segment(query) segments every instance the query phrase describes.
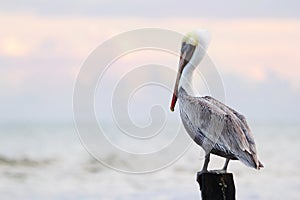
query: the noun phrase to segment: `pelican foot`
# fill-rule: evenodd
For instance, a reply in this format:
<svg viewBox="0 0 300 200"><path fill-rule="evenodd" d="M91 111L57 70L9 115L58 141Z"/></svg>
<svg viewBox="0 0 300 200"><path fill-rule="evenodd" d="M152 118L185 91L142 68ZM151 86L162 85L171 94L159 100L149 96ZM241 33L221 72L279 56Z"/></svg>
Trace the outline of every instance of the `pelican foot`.
<svg viewBox="0 0 300 200"><path fill-rule="evenodd" d="M208 173L210 171L206 170L202 170L198 172L197 173L198 177L199 176L204 173Z"/></svg>

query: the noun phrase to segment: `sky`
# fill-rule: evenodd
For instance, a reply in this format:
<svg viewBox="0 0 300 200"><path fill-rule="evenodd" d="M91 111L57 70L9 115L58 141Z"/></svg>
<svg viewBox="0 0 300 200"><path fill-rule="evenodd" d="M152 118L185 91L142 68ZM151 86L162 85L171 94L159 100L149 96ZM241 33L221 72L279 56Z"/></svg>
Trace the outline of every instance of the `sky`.
<svg viewBox="0 0 300 200"><path fill-rule="evenodd" d="M139 28L152 27L174 30L183 34L197 28L204 28L210 31L212 40L208 49L208 54L215 64L222 78L226 95L225 102L247 116L251 121L260 122L269 122L300 123L300 109L297 105L300 98L300 59L298 55L300 42L300 1L272 1L268 0L260 1L186 1L176 2L168 0L164 1L139 1L135 0L113 1L106 0L102 1L91 0L63 1L37 0L21 1L11 1L0 1L0 97L1 101L0 110L1 123L26 122L67 122L73 120L72 99L73 89L76 78L84 61L93 50L100 44L113 36L123 32ZM136 63L146 62L143 57L134 56ZM172 64L176 65L178 58L169 58ZM162 61L167 58L156 55L155 59Z"/></svg>

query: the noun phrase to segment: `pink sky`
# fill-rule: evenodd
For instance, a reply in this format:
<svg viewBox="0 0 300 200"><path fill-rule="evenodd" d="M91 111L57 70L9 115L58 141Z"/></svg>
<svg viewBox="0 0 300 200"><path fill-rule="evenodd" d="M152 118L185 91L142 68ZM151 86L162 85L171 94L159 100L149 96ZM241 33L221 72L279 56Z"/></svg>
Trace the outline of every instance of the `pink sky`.
<svg viewBox="0 0 300 200"><path fill-rule="evenodd" d="M246 19L208 20L204 19L198 20L186 18L176 19L139 19L126 17L121 18L85 17L45 17L29 14L1 14L0 23L6 28L1 30L0 35L0 54L3 59L20 59L33 60L37 57L42 58L46 57L55 58L73 59L79 62L77 66L61 66L68 69L67 71L74 76L80 67L80 61L84 60L92 50L102 42L119 33L137 28L150 27L164 28L173 30L184 33L197 28L204 28L209 30L212 35L212 41L208 51L211 58L223 73L233 73L246 78L250 81L264 81L267 77L266 72L271 71L284 80L288 81L292 87L299 88L300 84L299 73L300 75L300 59L298 55L300 40L300 21L291 19L282 20L272 19ZM5 72L0 75L10 77L8 81L17 82L24 79L32 73L33 68L24 72L15 73L15 71L6 68ZM13 66L23 68L26 66ZM15 74L15 80L11 78Z"/></svg>
<svg viewBox="0 0 300 200"><path fill-rule="evenodd" d="M23 98L27 101L32 101L26 96L36 96L43 101L50 101L51 98L45 97L45 93L49 94L49 90L53 97L58 98L56 94L60 92L64 95L71 96L74 82L83 62L92 51L104 41L117 34L138 28L151 27L168 29L183 33L199 28L205 28L211 32L212 40L208 50L209 56L215 63L223 77L237 77L254 88L258 87L262 84L269 84L268 90L276 92L278 86L272 82L274 78L287 84L288 96L298 94L300 90L300 57L298 57L300 40L300 20L289 18L283 19L267 18L263 19L255 18L200 19L187 17L169 18L151 18L95 16L89 17L79 15L71 16L50 16L18 12L1 12L0 17L0 23L2 28L0 32L0 78L2 94L7 102L11 102L14 97L17 104ZM241 102L237 97L241 91L230 91L230 85L225 83L226 93L232 96L234 106ZM157 59L164 63L170 63L175 69L179 59L156 55ZM54 99L60 109L71 102L66 98L61 106L59 99ZM147 61L141 56L135 62L142 64ZM291 99L284 104L291 104ZM72 108L68 106L68 113ZM256 93L251 94L255 98Z"/></svg>

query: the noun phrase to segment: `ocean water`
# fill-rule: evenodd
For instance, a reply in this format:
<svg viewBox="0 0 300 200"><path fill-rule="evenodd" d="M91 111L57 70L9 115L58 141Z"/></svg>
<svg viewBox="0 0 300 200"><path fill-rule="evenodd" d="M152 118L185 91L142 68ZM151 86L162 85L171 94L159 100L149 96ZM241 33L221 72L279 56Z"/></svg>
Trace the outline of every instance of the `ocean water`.
<svg viewBox="0 0 300 200"><path fill-rule="evenodd" d="M1 126L0 131L0 199L112 199L116 200L141 199L154 199L158 200L173 199L200 199L199 188L195 180L195 174L202 167L203 161L200 148L195 145L191 145L181 158L170 166L152 173L138 174L130 174L122 173L104 166L92 157L81 144L73 124L60 125L56 124L11 124ZM253 124L252 128L256 141L260 159L266 167L259 171L249 168L237 161L232 161L229 165L229 172L233 172L237 193L237 199L300 199L300 173L299 169L300 163L300 125L270 124ZM212 156L210 168L221 168L225 160ZM118 162L118 155L108 154L106 159L110 162ZM131 164L130 157L122 160L121 165Z"/></svg>

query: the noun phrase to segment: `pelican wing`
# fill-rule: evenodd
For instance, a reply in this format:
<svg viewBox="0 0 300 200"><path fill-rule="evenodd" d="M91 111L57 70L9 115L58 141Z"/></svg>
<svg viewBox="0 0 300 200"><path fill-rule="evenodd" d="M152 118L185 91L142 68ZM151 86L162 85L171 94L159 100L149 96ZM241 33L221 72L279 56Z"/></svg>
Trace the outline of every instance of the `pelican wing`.
<svg viewBox="0 0 300 200"><path fill-rule="evenodd" d="M252 153L256 154L256 150L254 138L245 117L241 114L230 107L226 105L214 98L209 96L207 96L203 97L203 98L215 105L225 112L228 113L232 113L235 117L239 118L235 120L237 124L242 130L244 134L246 137L247 141L249 144L251 153Z"/></svg>
<svg viewBox="0 0 300 200"><path fill-rule="evenodd" d="M188 96L184 90L180 98L181 114L185 125L190 127L186 130L189 132L195 131L195 140L199 134L203 137L200 144L207 152L211 148L211 152L226 157L233 158L237 158L246 164L246 165L258 168L259 163L256 154L255 144L248 125L243 116L215 99L206 97L205 98Z"/></svg>
<svg viewBox="0 0 300 200"><path fill-rule="evenodd" d="M233 114L233 118L238 118L234 120L235 122L235 126L238 126L243 132L243 133L245 136L249 145L250 151L251 156L247 154L246 156L249 161L248 164L252 158L255 164L255 168L259 168L258 169L263 166L259 160L258 161L256 147L253 135L247 122L245 117L241 114L230 107L217 100L212 97L208 96L207 96L203 98L212 103L224 111L224 112L231 113ZM251 158L248 157L250 156Z"/></svg>
<svg viewBox="0 0 300 200"><path fill-rule="evenodd" d="M207 151L211 150L216 142L217 142L222 131L224 126L225 121L226 113L220 109L209 102L202 98L192 97L187 95L182 98L179 98L181 117L186 129L192 138Z"/></svg>

